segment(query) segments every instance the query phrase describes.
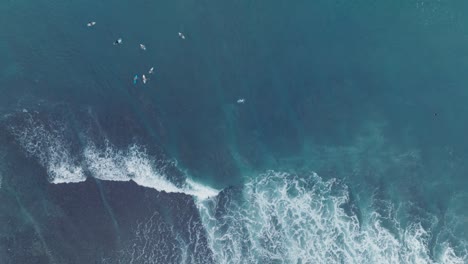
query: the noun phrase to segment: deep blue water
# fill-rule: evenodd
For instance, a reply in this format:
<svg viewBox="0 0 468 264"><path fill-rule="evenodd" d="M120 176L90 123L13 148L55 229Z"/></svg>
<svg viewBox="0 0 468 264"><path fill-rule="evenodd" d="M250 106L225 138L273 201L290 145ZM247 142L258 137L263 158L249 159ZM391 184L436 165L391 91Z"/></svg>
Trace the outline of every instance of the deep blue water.
<svg viewBox="0 0 468 264"><path fill-rule="evenodd" d="M178 0L94 1L20 1L0 2L0 263L403 263L468 263L468 166L467 114L468 110L468 3L464 1L399 0L235 1ZM112 45L119 36L124 40L120 46ZM146 52L139 48L140 42L147 46ZM150 79L143 85L142 73ZM133 75L141 76L134 86ZM90 21L98 22L92 27L85 26Z"/></svg>

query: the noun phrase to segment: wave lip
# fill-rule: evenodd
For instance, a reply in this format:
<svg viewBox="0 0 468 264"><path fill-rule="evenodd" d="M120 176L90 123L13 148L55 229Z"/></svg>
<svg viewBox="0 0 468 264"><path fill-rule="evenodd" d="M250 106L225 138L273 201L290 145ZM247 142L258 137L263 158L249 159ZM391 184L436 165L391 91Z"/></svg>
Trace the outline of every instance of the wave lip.
<svg viewBox="0 0 468 264"><path fill-rule="evenodd" d="M139 185L168 193L181 193L195 197L199 199L206 199L217 195L219 191L196 182L187 177L185 185L181 187L176 185L166 178L159 170L155 169L156 166L151 159L142 148L136 145L131 146L125 151L118 151L108 144L103 151L91 145L86 148L84 152L84 156L88 169L95 178L103 180L116 181L133 181Z"/></svg>
<svg viewBox="0 0 468 264"><path fill-rule="evenodd" d="M11 132L28 155L36 158L47 171L49 182L54 184L75 183L86 181L87 174L97 179L108 181L133 181L139 185L168 193L180 193L196 197L201 200L216 196L219 191L187 178L184 184L179 186L170 181L157 165L153 157L149 156L143 147L135 145L130 146L125 150L118 150L107 141L105 148L97 148L91 140L79 154L72 155L71 147L65 136L67 127L57 123L49 125L33 118L31 114L26 113L23 125L10 127Z"/></svg>
<svg viewBox="0 0 468 264"><path fill-rule="evenodd" d="M184 188L186 194L192 195L203 200L210 198L215 197L221 192L218 190L204 185L193 180L187 177L186 182L187 187Z"/></svg>

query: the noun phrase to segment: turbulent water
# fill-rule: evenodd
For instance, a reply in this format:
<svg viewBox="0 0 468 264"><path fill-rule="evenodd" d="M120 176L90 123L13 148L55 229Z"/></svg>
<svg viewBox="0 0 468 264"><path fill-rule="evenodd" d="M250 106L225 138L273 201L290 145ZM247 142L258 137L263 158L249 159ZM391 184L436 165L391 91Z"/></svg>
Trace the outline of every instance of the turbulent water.
<svg viewBox="0 0 468 264"><path fill-rule="evenodd" d="M468 58L468 2L443 0L369 1L318 0L314 1L196 1L190 0L124 1L22 1L0 2L0 263L295 263L468 263L468 150L466 114L468 110ZM123 38L121 45L112 45L117 38ZM142 73L149 79L143 84ZM140 77L134 85L135 73Z"/></svg>

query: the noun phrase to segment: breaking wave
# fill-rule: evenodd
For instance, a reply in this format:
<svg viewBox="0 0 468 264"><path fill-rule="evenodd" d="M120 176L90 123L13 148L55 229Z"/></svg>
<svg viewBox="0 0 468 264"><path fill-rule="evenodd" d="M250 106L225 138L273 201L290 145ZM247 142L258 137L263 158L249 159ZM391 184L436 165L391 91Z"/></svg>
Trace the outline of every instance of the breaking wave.
<svg viewBox="0 0 468 264"><path fill-rule="evenodd" d="M166 162L159 161L139 145L134 144L122 149L114 146L108 141L102 147L89 140L76 151L65 136L65 128L59 124L47 125L28 116L25 126L11 128L12 133L26 152L46 168L50 182L55 184L80 182L89 177L107 181L133 181L139 185L170 193L183 193L194 197L201 219L188 223L186 230L175 230L171 224L157 220L158 215L138 225L133 243L124 249L120 258L121 263L310 263L464 263L468 260L466 247L455 250L450 242L437 237L437 233L418 222L401 223L394 205L389 202L376 201L368 206L359 205L351 199L348 187L337 179L324 180L315 173L302 176L271 171L247 181L243 186L228 188L220 192L187 178L180 182L171 181L164 171ZM207 237L207 244L199 243L199 239L202 235ZM189 238L181 238L180 233L190 233ZM385 215L378 212L390 212Z"/></svg>
<svg viewBox="0 0 468 264"><path fill-rule="evenodd" d="M158 191L163 191L169 193L182 193L196 197L201 199L205 199L217 195L219 191L204 185L197 183L192 180L187 178L183 186L178 186L167 179L156 166L144 149L136 145L132 145L125 151L119 151L108 144L102 151L92 145L85 148L84 153L84 157L88 169L94 177L101 180L120 181L127 181L132 180L139 185L146 187L152 188Z"/></svg>
<svg viewBox="0 0 468 264"><path fill-rule="evenodd" d="M360 216L350 198L347 186L334 179L326 181L314 174L302 177L271 171L249 182L241 189L224 190L218 197L197 203L207 233L210 247L217 263L465 263L468 256L458 257L448 243L444 242L445 248L432 256L429 242L432 234L419 223L412 223L402 228L394 215L381 215L370 208ZM388 211L395 211L388 202ZM390 223L394 224L390 227L384 226Z"/></svg>
<svg viewBox="0 0 468 264"><path fill-rule="evenodd" d="M30 115L26 115L24 126L12 126L11 130L16 139L19 143L29 155L36 158L41 165L45 167L49 176L49 181L56 184L63 183L72 183L81 182L86 179L83 169L72 155L70 150L71 146L64 137L64 132L65 128L60 124L56 123L51 127L46 126L46 124L36 120Z"/></svg>
<svg viewBox="0 0 468 264"><path fill-rule="evenodd" d="M337 179L324 180L315 173L303 176L271 171L251 180L241 187L224 189L218 196L195 202L200 214L201 222L191 219L183 231L166 222L156 213L149 219L138 224L135 233L135 237L118 255L117 259L107 259L103 263L272 263L446 263L463 264L468 260L466 249L462 251L462 255L455 253L454 249L448 241L437 241L438 251L431 247L431 239L436 235L417 222L410 223L404 228L398 220L396 211L390 202L377 203L369 207L367 212L359 213L360 209L352 202L348 188ZM376 212L377 204L387 206L386 215ZM199 242L202 236L207 236L207 244ZM189 233L189 237L184 239L180 233Z"/></svg>
<svg viewBox="0 0 468 264"><path fill-rule="evenodd" d="M119 150L107 141L104 147L98 148L90 139L83 149L72 155L72 147L65 137L65 127L60 124L47 125L42 122L34 120L32 116L28 116L24 126L18 127L11 127L12 132L18 142L29 155L37 159L42 166L46 168L50 182L55 184L84 182L88 175L100 180L113 181L133 181L139 185L168 193L181 193L193 196L199 199L205 199L217 195L219 191L186 178L182 184L176 184L170 181L163 172L165 165L155 164L159 161L148 155L145 149L137 145L131 145L125 150Z"/></svg>

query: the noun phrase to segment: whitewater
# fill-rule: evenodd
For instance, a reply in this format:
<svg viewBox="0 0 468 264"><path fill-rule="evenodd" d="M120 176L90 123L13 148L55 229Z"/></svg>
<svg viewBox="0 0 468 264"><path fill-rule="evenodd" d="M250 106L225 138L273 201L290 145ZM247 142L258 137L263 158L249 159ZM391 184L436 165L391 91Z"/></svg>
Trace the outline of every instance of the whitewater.
<svg viewBox="0 0 468 264"><path fill-rule="evenodd" d="M466 247L456 253L449 241L436 238L437 245L430 245L431 238L440 235L426 228L419 222L411 222L404 225L399 221L399 206L389 201L382 201L375 197L371 199L372 203L367 206L356 204L350 197L350 190L344 182L335 178L325 179L315 173L298 174L276 171L270 171L246 178L244 185L217 190L186 177L183 183L173 183L163 170L168 161L158 161L148 154L143 146L133 144L124 149L119 149L108 141L98 148L90 139L77 155L65 139L63 124L50 125L36 119L31 114L25 114L26 126L19 127L11 126L10 130L27 154L37 160L47 172L50 184L71 184L84 181L89 177L105 181L133 181L139 185L168 193L180 193L193 197L201 220L201 227L189 227L188 232L196 234L188 242L180 238L179 232L166 223L160 223L152 217L139 225L135 232L135 242L121 251L118 258L110 258L102 261L109 263L159 263L163 261L173 263L197 263L187 245L196 243L196 247L207 247L198 244L197 239L202 232L208 237L208 248L198 249L207 251L204 263L420 263L466 263L468 256ZM180 249L171 251L162 249L169 246ZM161 232L169 233L169 237L157 235Z"/></svg>
<svg viewBox="0 0 468 264"><path fill-rule="evenodd" d="M36 158L47 170L50 182L55 184L84 182L87 178L86 171L96 179L111 181L133 181L139 185L168 193L182 193L196 197L200 199L205 199L217 195L219 191L196 182L188 178L183 186L177 186L162 175L164 164L158 168L156 162L149 157L144 148L136 145L129 146L126 150L117 150L108 141L103 149L99 149L90 141L81 154L75 157L71 154L70 145L64 140L62 125L58 124L51 130L47 130L44 124L34 120L30 114L26 118L28 126L20 128L12 127L11 130L28 154Z"/></svg>

